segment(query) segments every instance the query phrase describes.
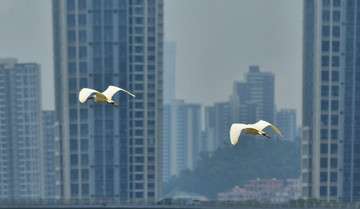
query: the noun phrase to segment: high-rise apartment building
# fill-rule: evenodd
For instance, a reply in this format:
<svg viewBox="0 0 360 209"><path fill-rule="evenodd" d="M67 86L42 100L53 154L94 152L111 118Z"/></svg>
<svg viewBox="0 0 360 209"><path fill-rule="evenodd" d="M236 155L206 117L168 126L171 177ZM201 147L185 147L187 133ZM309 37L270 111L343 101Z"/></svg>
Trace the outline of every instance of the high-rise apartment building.
<svg viewBox="0 0 360 209"><path fill-rule="evenodd" d="M54 129L55 121L55 111L42 111L42 135L43 139L42 146L43 146L42 165L43 178L42 179L43 184L42 197L45 199L52 199L56 197L56 184L55 161L55 127Z"/></svg>
<svg viewBox="0 0 360 209"><path fill-rule="evenodd" d="M360 152L357 151L360 144L360 98L360 62L360 52L358 47L360 43L360 26L359 22L360 12L360 2L351 0L326 0L318 1L304 0L304 26L303 103L303 127L302 150L302 195L306 198L316 198L329 201L343 201L352 202L360 199Z"/></svg>
<svg viewBox="0 0 360 209"><path fill-rule="evenodd" d="M96 0L68 0L64 1L52 0L53 20L55 76L55 89L56 105L55 109L56 131L56 158L57 198L107 198L130 199L157 199L161 196L162 165L162 123L163 39L163 0L108 0L104 1ZM128 90L135 94L137 98L132 98L121 92L117 93L113 98L121 107L104 104L96 104L89 100L85 105L78 102L78 93L84 86L102 91L110 85L114 85Z"/></svg>
<svg viewBox="0 0 360 209"><path fill-rule="evenodd" d="M232 115L231 122L254 123L261 119L272 123L274 122L275 114L274 79L274 74L269 72L261 72L259 66L250 66L249 71L245 75L246 80L242 82L235 82L233 88L233 93L230 98L230 103Z"/></svg>
<svg viewBox="0 0 360 209"><path fill-rule="evenodd" d="M164 42L164 71L163 73L164 77L163 84L164 88L163 93L164 94L163 99L163 103L166 104L170 104L172 100L176 99L176 94L175 90L176 84L176 75L175 71L176 67L176 42L166 41L168 42Z"/></svg>
<svg viewBox="0 0 360 209"><path fill-rule="evenodd" d="M163 175L164 181L168 181L172 176L180 174L181 171L188 169L192 170L195 168L198 158L202 141L201 120L201 104L193 104L185 103L184 100L173 100L170 105L164 105L164 114L168 117L164 117L164 132L163 167Z"/></svg>
<svg viewBox="0 0 360 209"><path fill-rule="evenodd" d="M0 155L0 198L12 199L33 198L41 198L42 182L42 171L41 156L42 151L41 108L40 79L40 66L35 63L17 63L17 59L0 59Z"/></svg>
<svg viewBox="0 0 360 209"><path fill-rule="evenodd" d="M294 141L296 137L297 128L296 123L296 110L294 109L280 109L280 111L277 111L276 116L275 124L278 129L281 130L283 136L282 139L292 141Z"/></svg>
<svg viewBox="0 0 360 209"><path fill-rule="evenodd" d="M225 143L229 143L229 131L231 124L231 111L229 102L216 102L213 106L209 106L205 107L205 127L206 139L207 137L206 143L201 143L203 144L201 149L207 151L212 151Z"/></svg>

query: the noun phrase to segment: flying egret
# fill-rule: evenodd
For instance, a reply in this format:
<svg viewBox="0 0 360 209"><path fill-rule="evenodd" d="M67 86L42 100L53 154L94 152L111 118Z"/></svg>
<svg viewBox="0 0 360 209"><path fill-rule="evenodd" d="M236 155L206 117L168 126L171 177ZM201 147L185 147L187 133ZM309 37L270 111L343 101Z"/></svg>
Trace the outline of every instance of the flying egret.
<svg viewBox="0 0 360 209"><path fill-rule="evenodd" d="M87 88L83 88L79 93L79 101L82 103L86 102L89 99L95 99L93 100L97 103L109 103L119 107L119 105L115 103L112 99L112 96L117 92L120 90L125 92L134 97L136 96L125 90L115 86L109 86L105 91L101 93L93 89ZM92 97L88 97L93 93L95 93Z"/></svg>
<svg viewBox="0 0 360 209"><path fill-rule="evenodd" d="M263 129L268 126L270 127L282 136L281 132L273 125L268 122L263 120L259 120L257 123L253 124L242 124L236 123L232 124L230 131L230 138L232 145L235 145L238 141L240 135L243 129L244 130L245 128L245 134L262 135L267 136L265 137L272 138L263 131Z"/></svg>

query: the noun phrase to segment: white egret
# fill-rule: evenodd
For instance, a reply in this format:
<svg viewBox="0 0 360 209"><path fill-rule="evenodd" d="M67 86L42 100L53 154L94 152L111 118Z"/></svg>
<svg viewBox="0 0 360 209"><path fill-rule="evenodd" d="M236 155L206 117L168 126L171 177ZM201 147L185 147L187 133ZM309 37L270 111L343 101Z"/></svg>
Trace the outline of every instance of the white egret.
<svg viewBox="0 0 360 209"><path fill-rule="evenodd" d="M244 130L245 128L245 134L262 135L267 136L265 137L272 138L263 131L263 129L268 126L270 127L282 136L281 132L273 125L268 122L263 120L259 120L257 123L253 124L242 124L236 123L232 124L230 131L230 139L232 144L235 145L238 141L240 135L243 129Z"/></svg>
<svg viewBox="0 0 360 209"><path fill-rule="evenodd" d="M105 91L101 93L96 90L88 88L83 88L79 93L79 101L82 103L86 102L89 99L95 99L93 100L97 103L109 103L119 107L119 105L115 103L112 99L113 95L120 90L125 92L134 97L136 96L125 90L115 86L109 86ZM91 97L89 97L89 96L94 93L95 94Z"/></svg>

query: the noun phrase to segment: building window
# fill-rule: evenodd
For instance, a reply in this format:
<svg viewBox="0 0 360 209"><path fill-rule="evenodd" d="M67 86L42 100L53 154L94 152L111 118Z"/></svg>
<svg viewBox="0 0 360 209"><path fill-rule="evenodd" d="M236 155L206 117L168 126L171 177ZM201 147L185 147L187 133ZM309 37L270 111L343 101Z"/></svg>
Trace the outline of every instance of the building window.
<svg viewBox="0 0 360 209"><path fill-rule="evenodd" d="M331 125L338 125L338 115L331 115Z"/></svg>
<svg viewBox="0 0 360 209"><path fill-rule="evenodd" d="M86 0L78 0L78 9L81 10L85 10L86 8Z"/></svg>
<svg viewBox="0 0 360 209"><path fill-rule="evenodd" d="M70 150L73 151L78 149L78 143L76 139L71 139L70 142Z"/></svg>
<svg viewBox="0 0 360 209"><path fill-rule="evenodd" d="M328 110L328 100L321 100L321 110L324 111Z"/></svg>
<svg viewBox="0 0 360 209"><path fill-rule="evenodd" d="M331 110L334 111L338 111L339 107L339 101L337 100L332 100L331 103Z"/></svg>
<svg viewBox="0 0 360 209"><path fill-rule="evenodd" d="M333 36L336 37L340 37L340 26L333 26ZM339 44L339 43L337 40L338 44ZM334 48L334 45L333 46Z"/></svg>
<svg viewBox="0 0 360 209"><path fill-rule="evenodd" d="M74 43L76 40L76 34L74 30L69 30L68 33L67 39L69 43Z"/></svg>
<svg viewBox="0 0 360 209"><path fill-rule="evenodd" d="M79 193L79 191L78 184L71 184L71 195L78 195Z"/></svg>
<svg viewBox="0 0 360 209"><path fill-rule="evenodd" d="M81 169L81 180L84 180L82 181L87 180L89 179L89 170L87 169Z"/></svg>
<svg viewBox="0 0 360 209"><path fill-rule="evenodd" d="M336 144L331 144L331 154L337 154L338 152L338 145Z"/></svg>
<svg viewBox="0 0 360 209"><path fill-rule="evenodd" d="M328 52L330 48L330 42L328 41L322 41L322 51L324 52Z"/></svg>
<svg viewBox="0 0 360 209"><path fill-rule="evenodd" d="M337 182L337 172L331 172L330 175L330 182Z"/></svg>
<svg viewBox="0 0 360 209"><path fill-rule="evenodd" d="M321 73L321 77L322 81L329 81L329 71L327 70L322 70Z"/></svg>
<svg viewBox="0 0 360 209"><path fill-rule="evenodd" d="M339 71L332 71L332 81L337 82L339 81L339 76L340 78Z"/></svg>
<svg viewBox="0 0 360 209"><path fill-rule="evenodd" d="M322 67L328 67L329 65L329 56L322 56Z"/></svg>
<svg viewBox="0 0 360 209"><path fill-rule="evenodd" d="M79 42L83 43L87 41L87 37L86 32L87 31L81 30L79 32Z"/></svg>
<svg viewBox="0 0 360 209"><path fill-rule="evenodd" d="M67 10L70 10L71 11L75 9L75 0L67 0Z"/></svg>
<svg viewBox="0 0 360 209"><path fill-rule="evenodd" d="M86 20L86 15L84 14L80 14L78 17L78 22L80 26L85 26L87 21Z"/></svg>
<svg viewBox="0 0 360 209"><path fill-rule="evenodd" d="M328 26L322 26L322 37L329 37L330 31L330 27Z"/></svg>
<svg viewBox="0 0 360 209"><path fill-rule="evenodd" d="M340 11L333 11L333 21L336 22L340 22Z"/></svg>
<svg viewBox="0 0 360 209"><path fill-rule="evenodd" d="M75 16L73 15L67 15L67 23L69 27L74 26L75 26Z"/></svg>
<svg viewBox="0 0 360 209"><path fill-rule="evenodd" d="M89 193L89 184L81 184L81 191L82 195L88 195Z"/></svg>
<svg viewBox="0 0 360 209"><path fill-rule="evenodd" d="M320 172L320 182L327 182L327 172Z"/></svg>
<svg viewBox="0 0 360 209"><path fill-rule="evenodd" d="M341 1L339 0L333 0L333 6L338 7L341 5Z"/></svg>
<svg viewBox="0 0 360 209"><path fill-rule="evenodd" d="M75 124L71 124L70 127L70 136L76 136L78 132L77 129L77 125Z"/></svg>
<svg viewBox="0 0 360 209"><path fill-rule="evenodd" d="M333 41L332 44L332 51L335 52L339 52L340 50L340 42L338 41ZM334 66L334 62L333 60L333 64Z"/></svg>
<svg viewBox="0 0 360 209"><path fill-rule="evenodd" d="M339 67L340 61L340 60L339 56L332 56L332 67Z"/></svg>
<svg viewBox="0 0 360 209"><path fill-rule="evenodd" d="M331 168L337 168L338 166L338 159L336 158L331 158L330 163Z"/></svg>
<svg viewBox="0 0 360 209"><path fill-rule="evenodd" d="M332 93L332 96L339 96L339 86L332 86L331 93L332 91L331 95Z"/></svg>
<svg viewBox="0 0 360 209"><path fill-rule="evenodd" d="M144 22L142 17L136 17L135 20L135 24L143 24L143 22Z"/></svg>
<svg viewBox="0 0 360 209"><path fill-rule="evenodd" d="M81 147L80 145L81 151L87 151L88 149L88 139L81 139Z"/></svg>
<svg viewBox="0 0 360 209"><path fill-rule="evenodd" d="M76 48L74 47L68 47L68 55L69 59L74 59L76 55Z"/></svg>
<svg viewBox="0 0 360 209"><path fill-rule="evenodd" d="M327 196L327 187L325 186L320 186L320 196Z"/></svg>
<svg viewBox="0 0 360 209"><path fill-rule="evenodd" d="M327 85L322 85L321 88L321 96L323 96L327 97L329 94L329 89Z"/></svg>
<svg viewBox="0 0 360 209"><path fill-rule="evenodd" d="M86 58L87 56L87 48L85 46L81 46L80 48L79 46L79 58Z"/></svg>
<svg viewBox="0 0 360 209"><path fill-rule="evenodd" d="M329 22L330 20L330 11L326 10L323 10L322 18L323 22Z"/></svg>
<svg viewBox="0 0 360 209"><path fill-rule="evenodd" d="M70 158L70 162L71 166L77 166L78 164L78 158L77 154L71 154Z"/></svg>
<svg viewBox="0 0 360 209"><path fill-rule="evenodd" d="M321 168L327 168L328 166L328 159L326 158L321 158L320 160L320 164Z"/></svg>
<svg viewBox="0 0 360 209"><path fill-rule="evenodd" d="M330 6L330 0L323 0L323 6L325 7Z"/></svg>
<svg viewBox="0 0 360 209"><path fill-rule="evenodd" d="M89 158L88 154L81 154L81 165L83 166L87 166L89 163Z"/></svg>
<svg viewBox="0 0 360 209"><path fill-rule="evenodd" d="M143 198L144 197L143 192L135 192L135 198Z"/></svg>
<svg viewBox="0 0 360 209"><path fill-rule="evenodd" d="M71 176L70 174L71 180L78 180L79 176L78 171L77 169L71 169L71 174L70 172Z"/></svg>
<svg viewBox="0 0 360 209"><path fill-rule="evenodd" d="M328 145L326 144L321 144L320 150L321 152L321 154L327 154L328 152Z"/></svg>
<svg viewBox="0 0 360 209"><path fill-rule="evenodd" d="M336 129L332 129L331 132L331 139L333 140L337 140L338 138L338 130Z"/></svg>

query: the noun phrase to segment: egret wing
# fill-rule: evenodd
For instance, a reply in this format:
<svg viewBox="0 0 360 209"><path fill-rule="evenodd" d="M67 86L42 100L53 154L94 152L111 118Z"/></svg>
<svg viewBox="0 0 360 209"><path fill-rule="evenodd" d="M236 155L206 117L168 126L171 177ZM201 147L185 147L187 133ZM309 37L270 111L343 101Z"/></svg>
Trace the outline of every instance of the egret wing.
<svg viewBox="0 0 360 209"><path fill-rule="evenodd" d="M111 100L113 95L120 90L125 92L134 97L135 97L135 95L121 88L114 86L110 86L103 92L101 93L106 96L108 100Z"/></svg>
<svg viewBox="0 0 360 209"><path fill-rule="evenodd" d="M243 129L247 129L245 128L250 127L246 124L238 124L234 123L234 125L233 123L230 129L230 140L232 145L235 145L238 141L240 135Z"/></svg>
<svg viewBox="0 0 360 209"><path fill-rule="evenodd" d="M273 125L268 122L263 120L260 120L256 123L251 125L259 129L260 130L262 130L268 126L270 127L280 135L282 136L282 133Z"/></svg>
<svg viewBox="0 0 360 209"><path fill-rule="evenodd" d="M93 89L87 88L83 88L79 93L79 101L82 103L86 102L86 101L91 94L94 93L101 93Z"/></svg>

